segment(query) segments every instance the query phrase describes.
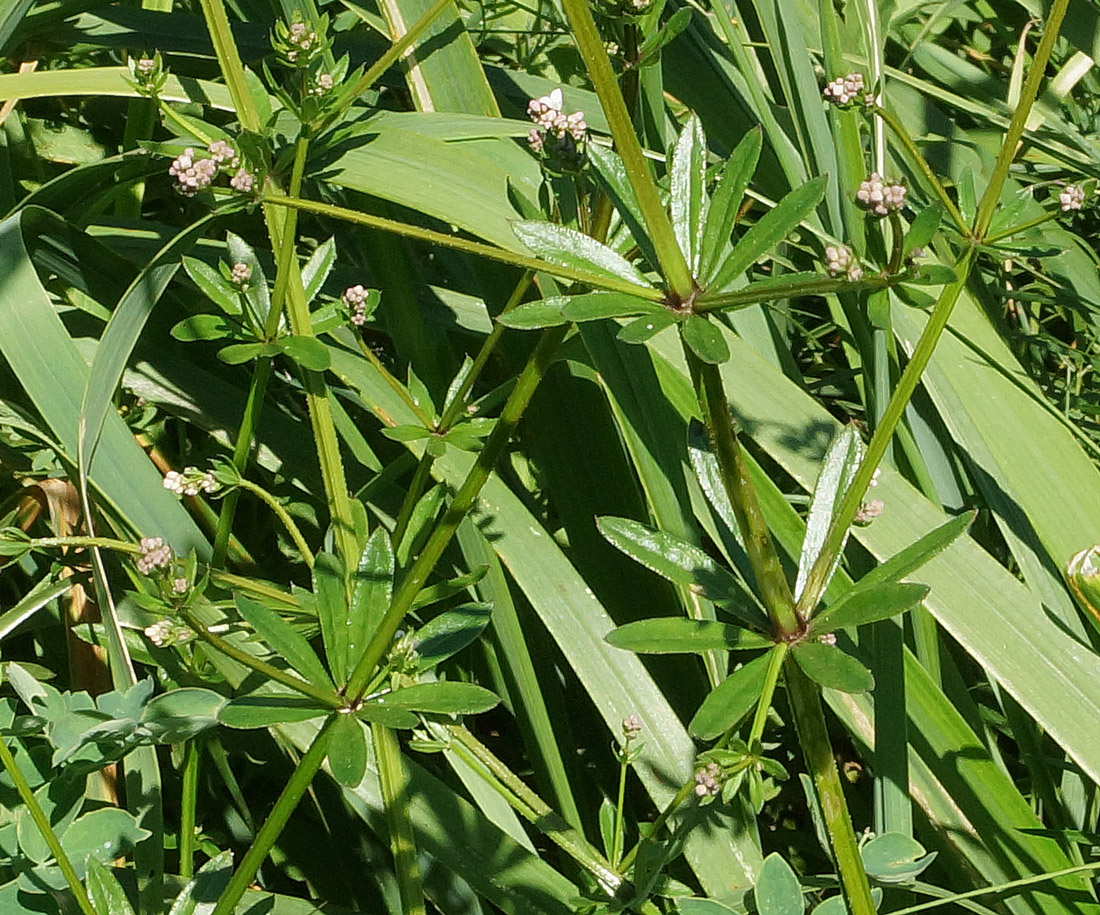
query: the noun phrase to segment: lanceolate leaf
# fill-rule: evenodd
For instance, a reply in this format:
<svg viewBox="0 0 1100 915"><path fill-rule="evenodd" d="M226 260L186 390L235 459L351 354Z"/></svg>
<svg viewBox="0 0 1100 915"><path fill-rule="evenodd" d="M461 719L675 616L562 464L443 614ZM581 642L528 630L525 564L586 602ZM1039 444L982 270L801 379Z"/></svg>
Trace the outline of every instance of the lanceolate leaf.
<svg viewBox="0 0 1100 915"><path fill-rule="evenodd" d="M739 239L732 252L717 272L713 282L707 284L709 290L722 290L760 258L782 240L809 214L813 211L824 195L827 180L825 176L819 176L787 194L772 210L763 216Z"/></svg>
<svg viewBox="0 0 1100 915"><path fill-rule="evenodd" d="M717 324L700 315L691 315L681 327L684 341L701 361L716 365L725 362L729 357L729 349Z"/></svg>
<svg viewBox="0 0 1100 915"><path fill-rule="evenodd" d="M383 527L379 525L371 535L364 549L356 572L352 580L352 612L349 619L348 634L348 654L350 666L354 667L390 603L395 569L395 559L389 535Z"/></svg>
<svg viewBox="0 0 1100 915"><path fill-rule="evenodd" d="M345 682L348 672L349 610L345 595L343 570L337 557L328 553L319 553L316 558L312 576L318 616L328 663L334 681L340 686Z"/></svg>
<svg viewBox="0 0 1100 915"><path fill-rule="evenodd" d="M753 709L760 698L771 658L767 653L749 662L730 675L708 694L689 724L689 731L699 739L708 740L715 738L734 726Z"/></svg>
<svg viewBox="0 0 1100 915"><path fill-rule="evenodd" d="M617 335L618 339L625 343L632 344L643 343L662 330L676 323L679 317L673 312L667 309L662 313L643 315L620 329Z"/></svg>
<svg viewBox="0 0 1100 915"><path fill-rule="evenodd" d="M638 653L655 654L684 653L701 653L713 650L742 650L767 648L771 643L767 637L751 631L716 621L675 618L645 619L623 625L608 634L606 641L615 647Z"/></svg>
<svg viewBox="0 0 1100 915"><path fill-rule="evenodd" d="M705 188L706 166L706 140L699 118L692 114L688 119L673 151L670 167L670 213L677 242L694 275L698 273L708 201Z"/></svg>
<svg viewBox="0 0 1100 915"><path fill-rule="evenodd" d="M489 690L472 683L442 681L418 684L397 690L385 696L385 705L424 713L445 714L475 714L489 710L499 703L499 698Z"/></svg>
<svg viewBox="0 0 1100 915"><path fill-rule="evenodd" d="M704 286L708 289L719 259L731 238L745 190L756 168L762 144L762 131L758 128L751 129L734 150L723 169L707 215L699 272L704 281Z"/></svg>
<svg viewBox="0 0 1100 915"><path fill-rule="evenodd" d="M500 315L496 320L502 325L517 329L539 329L547 327L558 326L567 322L561 311L561 307L566 297L557 296L549 298L536 300L524 303Z"/></svg>
<svg viewBox="0 0 1100 915"><path fill-rule="evenodd" d="M455 654L476 641L490 621L492 608L484 604L468 604L439 614L416 633L415 649L420 658L420 670L426 670Z"/></svg>
<svg viewBox="0 0 1100 915"><path fill-rule="evenodd" d="M792 655L805 674L820 685L850 693L859 693L871 690L874 685L874 680L870 672L856 659L839 648L813 639L809 639L795 645L792 649Z"/></svg>
<svg viewBox="0 0 1100 915"><path fill-rule="evenodd" d="M336 721L333 725L328 746L328 760L334 778L342 785L353 788L361 782L365 773L367 764L367 753L366 740L363 726L354 715L338 713Z"/></svg>
<svg viewBox="0 0 1100 915"><path fill-rule="evenodd" d="M659 303L621 293L609 292L595 292L569 297L565 297L562 302L561 309L563 316L571 321L578 322L608 318L630 317L636 315L663 315L669 310Z"/></svg>
<svg viewBox="0 0 1100 915"><path fill-rule="evenodd" d="M546 222L532 221L518 221L513 224L513 230L518 239L535 254L553 264L587 271L593 274L623 280L641 287L652 287L643 275L620 255L586 235L567 227Z"/></svg>
<svg viewBox="0 0 1100 915"><path fill-rule="evenodd" d="M974 519L976 512L970 511L950 520L933 529L865 575L856 585L856 589L868 588L884 582L900 581L914 573L927 562L946 549L967 531Z"/></svg>
<svg viewBox="0 0 1100 915"><path fill-rule="evenodd" d="M322 663L305 638L275 612L255 601L242 595L237 595L235 601L238 611L264 641L295 670L307 680L319 686L334 687Z"/></svg>
<svg viewBox="0 0 1100 915"><path fill-rule="evenodd" d="M825 633L844 628L853 627L891 618L916 606L927 596L929 590L925 585L886 582L864 588L858 586L850 591L836 604L814 617L810 624L810 632Z"/></svg>
<svg viewBox="0 0 1100 915"><path fill-rule="evenodd" d="M659 261L646 231L640 207L627 175L625 167L620 157L612 150L596 143L589 143L587 153L597 177L649 264L656 265Z"/></svg>
<svg viewBox="0 0 1100 915"><path fill-rule="evenodd" d="M605 517L598 519L597 524L601 532L613 545L651 570L675 583L687 585L709 600L728 610L731 614L751 627L764 631L768 628L767 618L757 608L744 587L730 572L718 565L703 550L662 532L656 531L630 519Z"/></svg>

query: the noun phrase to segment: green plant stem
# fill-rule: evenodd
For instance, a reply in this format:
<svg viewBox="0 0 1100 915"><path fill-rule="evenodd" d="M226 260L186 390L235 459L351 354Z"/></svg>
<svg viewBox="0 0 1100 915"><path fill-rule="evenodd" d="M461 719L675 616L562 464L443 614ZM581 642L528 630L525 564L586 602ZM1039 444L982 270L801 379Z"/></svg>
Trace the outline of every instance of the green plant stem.
<svg viewBox="0 0 1100 915"><path fill-rule="evenodd" d="M268 381L271 375L272 361L271 357L262 357L257 360L250 382L249 390L231 461L243 480L260 415ZM221 567L225 562L239 495L238 489L226 494L219 514L211 562L212 567Z"/></svg>
<svg viewBox="0 0 1100 915"><path fill-rule="evenodd" d="M1064 17L1070 0L1052 0L1043 30L1043 34L1035 53L1020 95L1020 100L1010 122L989 182L979 203L972 234L979 241L984 240L1000 199L1000 194L1024 132Z"/></svg>
<svg viewBox="0 0 1100 915"><path fill-rule="evenodd" d="M257 133L262 129L262 120L248 90L244 67L232 34L223 0L200 0L200 5L220 67L236 111L241 127L245 130Z"/></svg>
<svg viewBox="0 0 1100 915"><path fill-rule="evenodd" d="M693 794L696 783L693 777L683 784L674 797L659 814L653 823L650 832L651 836L657 836L671 817ZM622 859L618 866L621 873L626 873L632 865L639 852L644 840L639 840Z"/></svg>
<svg viewBox="0 0 1100 915"><path fill-rule="evenodd" d="M286 299L291 276L291 265L294 259L297 237L297 211L292 209L287 211L283 219L281 235L277 243L272 239L276 257L276 282L273 290L270 310L265 322L264 331L266 339L273 340L278 334L279 322ZM309 138L304 134L304 128L296 143L288 194L295 197L300 196L306 161L308 156Z"/></svg>
<svg viewBox="0 0 1100 915"><path fill-rule="evenodd" d="M335 714L328 717L294 770L269 815L260 828L251 844L218 900L210 915L231 915L245 892L251 884L258 870L285 827L287 822L324 762L326 755L331 728L336 719Z"/></svg>
<svg viewBox="0 0 1100 915"><path fill-rule="evenodd" d="M444 411L440 425L443 430L449 430L467 407L466 401L469 394L496 347L506 328L495 320L492 329L484 341L473 361L470 369ZM511 311L521 303L534 278L534 273L529 270L523 274L501 312L501 316Z"/></svg>
<svg viewBox="0 0 1100 915"><path fill-rule="evenodd" d="M853 282L843 278L820 277L788 283L751 284L743 289L716 295L701 294L694 305L697 313L707 313L745 307L763 302L813 295L824 295L882 289L891 285L893 278L886 276L869 275L859 281Z"/></svg>
<svg viewBox="0 0 1100 915"><path fill-rule="evenodd" d="M269 507L278 518L293 540L308 567L312 568L315 560L314 555L297 525L287 511L272 494L256 484L242 477L238 483L239 487L255 495Z"/></svg>
<svg viewBox="0 0 1100 915"><path fill-rule="evenodd" d="M26 541L5 538L5 542L25 544L28 549L46 549L72 547L103 548L133 554L140 554L143 550L139 545L111 538L96 537L68 536L66 537L57 537L37 538Z"/></svg>
<svg viewBox="0 0 1100 915"><path fill-rule="evenodd" d="M396 551L404 539L416 505L425 489L435 460L426 447L419 460L408 490L403 500L392 535L392 542Z"/></svg>
<svg viewBox="0 0 1100 915"><path fill-rule="evenodd" d="M181 792L181 805L179 839L180 876L188 880L193 874L198 784L200 759L198 740L193 738L185 742Z"/></svg>
<svg viewBox="0 0 1100 915"><path fill-rule="evenodd" d="M852 915L874 915L875 908L832 750L818 688L801 670L792 658L786 662L786 678L787 692L797 733L818 797L848 911Z"/></svg>
<svg viewBox="0 0 1100 915"><path fill-rule="evenodd" d="M7 773L51 853L54 857L76 901L84 915L97 915L96 911L87 895L81 882L59 839L51 826L48 818L38 803L30 786L19 767L5 740L0 739L0 761Z"/></svg>
<svg viewBox="0 0 1100 915"><path fill-rule="evenodd" d="M208 146L213 142L213 138L203 133L195 126L181 118L168 103L158 97L159 109L164 116L175 124L185 136L193 136L202 143Z"/></svg>
<svg viewBox="0 0 1100 915"><path fill-rule="evenodd" d="M970 247L956 268L958 280L944 289L920 337L912 355L885 409L868 446L866 455L860 465L833 518L820 553L809 574L796 608L800 618L807 619L819 602L831 572L842 549L849 529L877 467L891 442L894 432L943 332L955 304L965 285L976 256L976 248Z"/></svg>
<svg viewBox="0 0 1100 915"><path fill-rule="evenodd" d="M957 230L965 237L970 236L970 227L925 159L900 121L891 112L876 104L871 111L890 129L907 153L911 161L921 173L949 215Z"/></svg>
<svg viewBox="0 0 1100 915"><path fill-rule="evenodd" d="M353 672L344 693L356 700L360 700L376 667L382 659L398 627L455 533L459 524L475 503L476 499L549 366L569 328L557 327L544 331L502 410L493 430L440 522L433 531L420 554L409 569Z"/></svg>
<svg viewBox="0 0 1100 915"><path fill-rule="evenodd" d="M271 195L265 195L262 199L265 204L301 210L384 231L400 236L443 246L507 264L604 289L626 293L653 301L661 301L665 295L659 290L637 285L628 281L553 264L534 257L515 253L505 249L410 225L386 218L363 213L344 207L305 199Z"/></svg>
<svg viewBox="0 0 1100 915"><path fill-rule="evenodd" d="M408 390L383 364L365 341L359 336L360 348L363 354L387 384L409 408L415 415L417 419L425 429L433 429L435 424L411 395Z"/></svg>
<svg viewBox="0 0 1100 915"><path fill-rule="evenodd" d="M784 642L778 642L772 650L763 688L755 712L751 726L748 741L750 749L761 739L771 706L781 670L789 650L790 643Z"/></svg>
<svg viewBox="0 0 1100 915"><path fill-rule="evenodd" d="M365 93L421 36L442 12L454 3L454 0L438 0L373 64L372 64L356 83L354 89L349 93L346 103L325 117L318 129L324 130L340 119L349 107Z"/></svg>
<svg viewBox="0 0 1100 915"><path fill-rule="evenodd" d="M695 385L698 402L711 439L726 491L731 503L764 604L768 611L777 639L788 639L801 633L802 625L793 608L793 597L769 531L741 450L718 367L704 363L685 345L684 350Z"/></svg>
<svg viewBox="0 0 1100 915"><path fill-rule="evenodd" d="M232 574L223 570L212 569L209 574L212 580L225 587L229 590L239 590L256 596L295 611L302 612L301 602L291 593L283 590L273 585L251 578Z"/></svg>
<svg viewBox="0 0 1100 915"><path fill-rule="evenodd" d="M448 725L448 731L453 739L452 748L467 760L471 757L490 771L499 783L497 789L509 804L578 863L597 878L609 891L614 892L624 882L621 874L579 833L571 827L467 729L459 725Z"/></svg>
<svg viewBox="0 0 1100 915"><path fill-rule="evenodd" d="M1004 892L1008 890L1044 882L1079 873L1100 870L1100 862L1092 862L1056 871L1043 873L988 887L984 887L896 910L888 915L909 915L984 895Z"/></svg>
<svg viewBox="0 0 1100 915"><path fill-rule="evenodd" d="M390 833L390 844L403 915L425 915L426 910L418 860L409 807L408 778L397 739L392 730L373 722L371 729L385 814Z"/></svg>
<svg viewBox="0 0 1100 915"><path fill-rule="evenodd" d="M637 200L642 218L659 260L662 272L670 290L680 301L688 301L696 290L695 282L662 203L610 61L586 0L563 0L562 5L575 39L578 50L584 61L594 88L598 96L618 152Z"/></svg>
<svg viewBox="0 0 1100 915"><path fill-rule="evenodd" d="M1056 212L1048 212L1041 216L1005 230L999 233L987 236L984 240L984 244L991 245L1018 234L1046 223L1057 218L1059 214Z"/></svg>
<svg viewBox="0 0 1100 915"><path fill-rule="evenodd" d="M189 627L193 629L201 639L220 652L241 664L330 708L337 709L343 708L345 704L340 697L313 684L292 675L238 648L209 630L189 608L180 608L180 614Z"/></svg>

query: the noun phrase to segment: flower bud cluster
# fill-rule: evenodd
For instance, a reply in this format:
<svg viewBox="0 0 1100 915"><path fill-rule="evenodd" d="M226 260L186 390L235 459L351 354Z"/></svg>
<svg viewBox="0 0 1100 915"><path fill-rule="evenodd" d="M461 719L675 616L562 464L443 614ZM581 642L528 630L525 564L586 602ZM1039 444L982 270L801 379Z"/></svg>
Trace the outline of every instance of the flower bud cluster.
<svg viewBox="0 0 1100 915"><path fill-rule="evenodd" d="M326 36L328 21L327 16L321 16L317 31L303 20L300 13L296 13L292 21L288 23L281 20L276 22L272 39L272 45L283 64L295 68L305 68L323 52L327 44Z"/></svg>
<svg viewBox="0 0 1100 915"><path fill-rule="evenodd" d="M175 623L167 619L162 619L144 629L144 634L157 648L166 648L190 640L195 635L189 628Z"/></svg>
<svg viewBox="0 0 1100 915"><path fill-rule="evenodd" d="M163 569L171 565L173 553L170 547L164 543L160 537L154 538L144 538L140 541L141 553L136 562L138 571L146 575L158 569Z"/></svg>
<svg viewBox="0 0 1100 915"><path fill-rule="evenodd" d="M1058 199L1063 212L1078 211L1081 209L1085 199L1085 193L1084 188L1079 185L1071 184L1065 186L1059 194Z"/></svg>
<svg viewBox="0 0 1100 915"><path fill-rule="evenodd" d="M695 772L694 778L695 782L694 793L699 797L716 796L721 792L723 774L721 768L717 763L712 761L705 767Z"/></svg>
<svg viewBox="0 0 1100 915"><path fill-rule="evenodd" d="M215 140L209 147L206 156L197 157L194 149L190 146L174 159L168 170L169 175L175 177L177 191L186 196L191 196L210 185L220 172L237 170L235 175L230 179L230 185L238 191L247 192L252 189L254 179L251 173L241 166L239 155L229 143L223 140Z"/></svg>
<svg viewBox="0 0 1100 915"><path fill-rule="evenodd" d="M877 499L873 499L863 503L853 519L854 523L859 526L865 526L881 515L884 509L884 504L882 500Z"/></svg>
<svg viewBox="0 0 1100 915"><path fill-rule="evenodd" d="M354 326L361 327L366 323L368 316L366 301L369 292L361 283L346 289L342 296L342 300L349 313L349 319Z"/></svg>
<svg viewBox="0 0 1100 915"><path fill-rule="evenodd" d="M247 288L247 284L251 277L252 269L248 264L242 263L235 263L230 270L230 280L243 290Z"/></svg>
<svg viewBox="0 0 1100 915"><path fill-rule="evenodd" d="M164 476L163 487L178 495L189 496L196 496L200 491L210 493L217 491L219 485L212 472L202 472L198 468L191 466L185 468L182 472L170 471Z"/></svg>
<svg viewBox="0 0 1100 915"><path fill-rule="evenodd" d="M335 82L333 77L330 73L322 72L316 76L310 91L314 96L322 96L331 90L334 86Z"/></svg>
<svg viewBox="0 0 1100 915"><path fill-rule="evenodd" d="M863 271L851 249L844 245L835 246L830 245L825 248L825 255L826 267L830 275L834 277L844 275L850 282L855 282L861 279L863 275Z"/></svg>
<svg viewBox="0 0 1100 915"><path fill-rule="evenodd" d="M906 202L907 190L905 186L897 182L888 183L879 173L873 172L866 180L862 182L857 193L857 199L863 207L878 216L885 216L892 212L897 212L904 208Z"/></svg>
<svg viewBox="0 0 1100 915"><path fill-rule="evenodd" d="M527 113L536 126L528 133L528 144L535 153L555 156L564 167L577 168L583 161L583 146L587 138L588 127L583 112L579 111L567 115L562 111L563 101L561 89L555 89L547 95L530 101L527 108Z"/></svg>
<svg viewBox="0 0 1100 915"><path fill-rule="evenodd" d="M168 77L167 71L164 67L159 51L151 56L147 54L139 57L130 57L128 61L129 81L143 96L154 97L161 91Z"/></svg>
<svg viewBox="0 0 1100 915"><path fill-rule="evenodd" d="M863 100L867 102L867 96L864 96L865 86L863 74L857 72L853 72L827 83L823 90L823 96L825 100L842 107L846 106L859 97L863 96Z"/></svg>
<svg viewBox="0 0 1100 915"><path fill-rule="evenodd" d="M240 168L230 180L230 185L236 190L242 193L250 193L253 189L255 181L255 177L253 173L244 168Z"/></svg>

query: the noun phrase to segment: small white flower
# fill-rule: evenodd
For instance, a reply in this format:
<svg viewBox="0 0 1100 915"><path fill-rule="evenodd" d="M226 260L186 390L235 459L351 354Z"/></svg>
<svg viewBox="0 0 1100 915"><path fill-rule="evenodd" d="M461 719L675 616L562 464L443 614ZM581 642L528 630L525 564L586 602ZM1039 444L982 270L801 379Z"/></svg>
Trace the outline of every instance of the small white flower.
<svg viewBox="0 0 1100 915"><path fill-rule="evenodd" d="M356 326L363 326L366 322L366 299L369 291L361 284L357 284L347 288L344 292L342 297L344 305L348 309L350 322Z"/></svg>
<svg viewBox="0 0 1100 915"><path fill-rule="evenodd" d="M855 515L854 522L857 525L863 526L868 524L882 514L884 507L882 500L872 499L862 505Z"/></svg>
<svg viewBox="0 0 1100 915"><path fill-rule="evenodd" d="M642 729L642 723L640 718L635 712L623 719L621 726L625 738L630 740L636 737Z"/></svg>
<svg viewBox="0 0 1100 915"><path fill-rule="evenodd" d="M819 641L824 644L829 645L836 645L837 641L835 633L826 633L819 636Z"/></svg>
<svg viewBox="0 0 1100 915"><path fill-rule="evenodd" d="M541 153L544 146L543 133L537 128L532 128L529 132L527 139L529 147L536 153Z"/></svg>
<svg viewBox="0 0 1100 915"><path fill-rule="evenodd" d="M167 567L172 562L172 551L170 547L164 544L162 538L144 538L139 542L142 552L136 563L139 573L148 574L154 570Z"/></svg>
<svg viewBox="0 0 1100 915"><path fill-rule="evenodd" d="M1072 185L1066 185L1060 193L1058 199L1063 212L1077 211L1081 209L1085 198L1085 193L1083 188L1079 185L1070 184Z"/></svg>
<svg viewBox="0 0 1100 915"><path fill-rule="evenodd" d="M163 482L163 487L178 495L183 493L184 485L180 472L175 471L170 471L165 474Z"/></svg>
<svg viewBox="0 0 1100 915"><path fill-rule="evenodd" d="M899 183L887 183L877 172L873 172L866 180L862 182L857 193L857 198L861 205L876 215L885 216L892 212L900 211L905 205L907 194L905 186Z"/></svg>
<svg viewBox="0 0 1100 915"><path fill-rule="evenodd" d="M721 789L721 770L717 763L711 762L704 768L696 772L694 777L695 783L694 792L699 798L718 795Z"/></svg>
<svg viewBox="0 0 1100 915"><path fill-rule="evenodd" d="M199 190L208 186L216 175L218 166L216 160L209 158L195 160L195 154L193 148L187 147L182 154L174 159L168 171L170 175L175 177L177 182L176 188L181 193L187 196L192 196Z"/></svg>
<svg viewBox="0 0 1100 915"><path fill-rule="evenodd" d="M252 269L248 264L242 263L237 263L232 266L230 274L232 282L237 285L243 287L251 277Z"/></svg>
<svg viewBox="0 0 1100 915"><path fill-rule="evenodd" d="M881 474L881 468L876 468L873 473L870 481L868 485L871 489L878 485Z"/></svg>
<svg viewBox="0 0 1100 915"><path fill-rule="evenodd" d="M252 191L254 184L255 178L253 174L244 168L240 168L230 180L230 185L236 190L242 193L248 193Z"/></svg>
<svg viewBox="0 0 1100 915"><path fill-rule="evenodd" d="M182 594L186 593L189 587L187 579L180 577L173 580L173 592L177 594Z"/></svg>
<svg viewBox="0 0 1100 915"><path fill-rule="evenodd" d="M211 158L220 165L225 164L231 168L236 166L238 160L236 153L232 146L224 140L217 140L210 144L208 151Z"/></svg>
<svg viewBox="0 0 1100 915"><path fill-rule="evenodd" d="M839 106L846 106L864 91L865 87L863 74L854 72L827 83L823 91L824 98Z"/></svg>

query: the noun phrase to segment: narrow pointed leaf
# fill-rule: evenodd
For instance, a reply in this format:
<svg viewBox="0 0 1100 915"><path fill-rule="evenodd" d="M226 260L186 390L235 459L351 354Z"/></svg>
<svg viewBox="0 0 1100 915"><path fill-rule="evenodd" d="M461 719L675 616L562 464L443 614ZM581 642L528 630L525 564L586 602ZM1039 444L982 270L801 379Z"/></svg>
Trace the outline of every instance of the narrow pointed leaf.
<svg viewBox="0 0 1100 915"><path fill-rule="evenodd" d="M794 228L814 209L824 196L827 180L825 176L819 176L787 194L779 203L740 238L729 256L718 271L714 281L708 284L708 289L720 290L726 287L773 247L789 235Z"/></svg>
<svg viewBox="0 0 1100 915"><path fill-rule="evenodd" d="M917 584L901 584L888 582L866 588L854 588L836 604L814 617L810 624L810 631L814 633L825 633L844 628L853 627L891 618L915 607L927 596L929 590L926 586Z"/></svg>
<svg viewBox="0 0 1100 915"><path fill-rule="evenodd" d="M872 675L859 661L836 646L813 640L807 640L792 647L792 653L799 666L808 677L820 685L849 693L859 693L871 690L875 684Z"/></svg>
<svg viewBox="0 0 1100 915"><path fill-rule="evenodd" d="M389 706L423 713L440 714L475 714L486 711L496 706L501 699L492 692L473 683L439 681L418 684L400 689L386 695L385 702Z"/></svg>
<svg viewBox="0 0 1100 915"><path fill-rule="evenodd" d="M389 605L392 595L395 559L390 538L386 530L379 525L367 541L353 579L352 594L352 612L348 629L348 657L352 668L357 663L378 624Z"/></svg>
<svg viewBox="0 0 1100 915"><path fill-rule="evenodd" d="M312 574L318 617L329 668L334 681L340 686L345 682L348 672L348 657L349 619L343 584L343 572L338 558L328 553L319 553L316 558Z"/></svg>
<svg viewBox="0 0 1100 915"><path fill-rule="evenodd" d="M686 585L707 599L725 608L735 617L754 629L767 631L768 621L739 581L727 570L720 566L698 547L629 519L605 517L597 520L598 529L611 544L646 567L676 584Z"/></svg>
<svg viewBox="0 0 1100 915"><path fill-rule="evenodd" d="M393 729L410 729L415 727L420 723L420 719L413 713L404 709L391 707L384 704L385 696L375 701L364 702L356 712L356 716L363 721L377 723Z"/></svg>
<svg viewBox="0 0 1100 915"><path fill-rule="evenodd" d="M699 739L708 740L715 738L734 726L752 710L761 696L770 660L770 652L749 662L729 676L708 694L689 724L689 731Z"/></svg>
<svg viewBox="0 0 1100 915"><path fill-rule="evenodd" d="M318 686L334 688L333 683L320 660L306 639L278 614L254 600L239 594L235 597L235 604L242 618L252 626L257 635L305 679Z"/></svg>
<svg viewBox="0 0 1100 915"><path fill-rule="evenodd" d="M598 180L614 204L616 209L647 262L655 267L660 262L646 231L641 209L621 158L612 149L591 142L587 148L587 154L593 166Z"/></svg>
<svg viewBox="0 0 1100 915"><path fill-rule="evenodd" d="M468 604L440 614L420 629L417 633L414 647L421 659L419 669L423 671L430 668L452 656L474 642L481 635L491 618L491 606L484 604Z"/></svg>
<svg viewBox="0 0 1100 915"><path fill-rule="evenodd" d="M89 895L98 915L133 915L133 908L123 888L112 872L93 855L88 861L88 869L86 881Z"/></svg>
<svg viewBox="0 0 1100 915"><path fill-rule="evenodd" d="M659 332L677 323L678 319L677 315L667 308L664 312L644 315L621 328L616 336L624 343L633 344L643 343Z"/></svg>
<svg viewBox="0 0 1100 915"><path fill-rule="evenodd" d="M562 315L561 308L565 298L559 296L524 303L500 315L496 320L506 327L517 329L538 329L555 326L567 323L567 319Z"/></svg>
<svg viewBox="0 0 1100 915"><path fill-rule="evenodd" d="M561 313L568 321L579 322L609 318L628 317L638 315L663 315L669 310L659 303L626 294L613 292L595 292L565 298L562 302Z"/></svg>
<svg viewBox="0 0 1100 915"><path fill-rule="evenodd" d="M701 653L714 650L739 650L767 648L771 644L769 639L755 632L717 621L676 618L643 619L619 627L607 635L606 641L615 647L639 653L654 654L685 653Z"/></svg>
<svg viewBox="0 0 1100 915"><path fill-rule="evenodd" d="M706 139L698 116L690 115L674 148L670 168L670 215L676 239L693 273L697 275L707 212L707 198L705 188L706 162Z"/></svg>
<svg viewBox="0 0 1100 915"><path fill-rule="evenodd" d="M282 338L278 341L278 345L283 354L305 369L313 371L325 371L329 365L329 355L328 348L316 337L296 335Z"/></svg>
<svg viewBox="0 0 1100 915"><path fill-rule="evenodd" d="M741 141L734 150L724 167L713 196L706 220L699 274L706 281L705 286L709 288L711 278L725 247L729 243L745 191L758 163L762 142L762 130L754 127Z"/></svg>
<svg viewBox="0 0 1100 915"><path fill-rule="evenodd" d="M519 221L513 224L513 230L516 236L529 250L550 263L585 271L600 276L624 280L640 287L651 288L650 284L641 273L626 260L614 251L591 238L571 228L541 221Z"/></svg>
<svg viewBox="0 0 1100 915"><path fill-rule="evenodd" d="M929 244L937 231L943 215L943 207L937 203L922 210L913 220L905 236L902 249L907 253L911 252L914 248L923 248Z"/></svg>
<svg viewBox="0 0 1100 915"><path fill-rule="evenodd" d="M243 696L231 700L219 711L219 720L225 726L237 729L248 729L265 728L282 724L304 721L323 716L331 712L331 708L321 706L309 698L290 693L265 692Z"/></svg>
<svg viewBox="0 0 1100 915"><path fill-rule="evenodd" d="M865 575L856 585L857 589L874 586L884 582L896 582L912 574L926 563L946 549L965 533L973 522L976 512L970 511L939 525Z"/></svg>

